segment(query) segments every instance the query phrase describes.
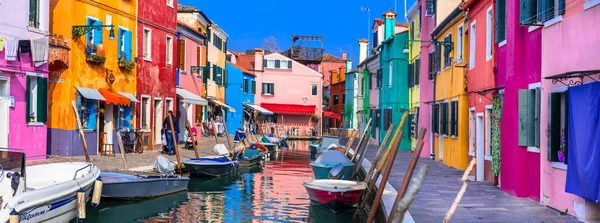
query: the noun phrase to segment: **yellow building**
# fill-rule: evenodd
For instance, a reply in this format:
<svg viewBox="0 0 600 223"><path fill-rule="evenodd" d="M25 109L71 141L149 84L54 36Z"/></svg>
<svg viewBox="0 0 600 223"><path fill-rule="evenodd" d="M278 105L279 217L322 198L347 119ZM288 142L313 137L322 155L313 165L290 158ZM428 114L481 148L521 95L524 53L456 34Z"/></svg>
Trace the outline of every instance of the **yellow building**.
<svg viewBox="0 0 600 223"><path fill-rule="evenodd" d="M50 33L70 44L70 50L68 54L68 65L64 63L55 63L50 66L49 101L48 107L49 111L49 146L51 155L75 156L83 154L83 146L78 134L76 114L72 103L74 103L82 126L90 154L94 154L109 150L116 144L115 130L122 127L131 128L135 118L132 109L135 105L136 77L136 19L137 1L108 0L104 1L78 0L50 0Z"/></svg>
<svg viewBox="0 0 600 223"><path fill-rule="evenodd" d="M465 76L465 68L467 54L463 24L464 20L464 14L459 8L455 8L448 17L437 26L431 34L437 42L434 53L431 72L433 72L435 79L435 98L432 117L434 138L434 145L435 159L449 166L462 170L466 169L468 162L468 121L468 101L466 89Z"/></svg>
<svg viewBox="0 0 600 223"><path fill-rule="evenodd" d="M410 125L411 148L414 150L417 141L418 131L418 121L420 101L420 89L419 85L420 81L420 68L421 64L420 59L421 43L419 42L421 33L420 30L420 22L418 2L415 2L410 9L408 13L409 33L409 41L408 45L409 53L409 91L410 113L409 117Z"/></svg>

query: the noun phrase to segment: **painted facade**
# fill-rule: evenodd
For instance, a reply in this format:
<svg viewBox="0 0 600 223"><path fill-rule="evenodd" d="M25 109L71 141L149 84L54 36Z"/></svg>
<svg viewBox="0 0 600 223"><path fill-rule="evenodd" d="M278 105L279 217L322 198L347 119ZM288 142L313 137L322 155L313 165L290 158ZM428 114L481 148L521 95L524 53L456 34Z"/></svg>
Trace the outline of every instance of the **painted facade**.
<svg viewBox="0 0 600 223"><path fill-rule="evenodd" d="M430 54L434 49L434 45L429 43L422 43L420 46L420 51L419 56L421 61L419 76L420 80L419 88L420 92L419 101L419 108L418 127L419 129L424 128L428 129L423 140L424 144L424 147L420 155L423 157L429 156L433 156L434 152L433 147L433 135L431 132L433 126L432 125L431 118L433 106L429 102L434 100L433 92L434 90L434 86L429 75L429 68ZM420 0L418 2L420 10L420 18L421 26L420 30L422 34L419 38L423 41L430 41L432 37L428 34L435 28L435 13L429 13L428 7L426 5L426 1Z"/></svg>
<svg viewBox="0 0 600 223"><path fill-rule="evenodd" d="M34 57L34 52L25 53L22 47L18 47L16 57L7 60L6 55L10 50L7 42L26 42L32 44L34 48L41 45L48 51L48 38L44 35L49 34L49 1L43 0L34 5L30 4L31 1L6 1L0 4L0 21L10 21L10 23L0 23L0 42L3 42L3 47L0 47L0 147L22 149L27 153L27 159L45 159L47 144L47 124L48 116L47 112L48 84L48 56L42 58ZM35 42L41 42L46 44L33 44ZM57 44L53 41L53 46ZM18 45L13 45L12 49Z"/></svg>
<svg viewBox="0 0 600 223"><path fill-rule="evenodd" d="M363 130L362 123L364 123L364 117L370 117L367 96L368 98L368 88L366 88L366 78L369 74L365 75L363 62L366 60L368 53L367 54L369 43L367 39L361 39L358 41L359 49L359 60L357 65L356 74L357 85L356 92L357 97L355 114L356 114L356 127L359 131Z"/></svg>
<svg viewBox="0 0 600 223"><path fill-rule="evenodd" d="M342 66L335 70L331 70L331 86L330 107L330 111L336 114L342 115L344 111L345 107L345 101L347 96L345 87L346 87L346 66ZM338 128L342 126L342 120L338 119L331 117L333 118L329 118L330 125L328 125L332 128Z"/></svg>
<svg viewBox="0 0 600 223"><path fill-rule="evenodd" d="M50 31L71 43L69 68L58 68L50 70L52 80L48 85L49 98L48 109L48 150L48 154L66 156L78 156L83 155L82 143L76 130L76 117L71 103L75 102L77 107L90 155L94 155L105 149L104 144L110 144L117 145L115 134L115 130L122 127L131 129L134 118L131 109L135 104L130 100L136 92L136 69L134 65L130 70L120 65L125 61L131 62L135 60L136 45L134 41L137 34L137 2L113 0L99 3L86 1L64 0L51 0L50 4L54 8L50 12ZM73 38L73 26L85 26L88 25L113 25L114 39L109 37L111 31L109 27L96 28L80 36ZM118 146L114 146L114 151L119 152Z"/></svg>
<svg viewBox="0 0 600 223"><path fill-rule="evenodd" d="M226 59L226 55L228 35L214 23L213 23L208 27L207 38L208 41L207 46L207 66L211 66L210 74L211 74L207 81L207 96L217 98L221 103L225 101L225 83L227 83Z"/></svg>
<svg viewBox="0 0 600 223"><path fill-rule="evenodd" d="M549 135L540 141L541 177L541 203L575 216L581 220L592 221L600 219L600 208L598 204L571 193L566 192L566 183L571 172L567 173L576 164L571 162L571 158L574 142L570 142L573 129L568 127L568 138L566 142L566 148L568 164L560 161L557 154L560 149L560 140L556 133L562 131L570 120L566 121L563 96L565 91L570 91L568 84L578 80L585 84L599 80L597 73L592 75L593 80L588 77L582 79L576 78L567 78L560 81L547 79L552 76L569 72L600 70L598 62L600 45L596 38L600 35L600 30L589 27L597 27L597 21L600 21L600 6L598 1L586 1L582 4L575 4L575 1L565 1L567 7L565 13L555 12L558 16L553 19L546 21L546 26L542 28L541 50L542 54L541 71L542 78L541 91L541 122L540 135ZM591 157L587 154L580 154L574 157L581 159L583 157L597 162L598 157ZM582 171L580 177L592 179L599 177L596 175L588 175ZM580 129L576 131L593 131L590 129ZM505 184L503 171L501 185ZM595 186L590 186L590 191L598 188Z"/></svg>
<svg viewBox="0 0 600 223"><path fill-rule="evenodd" d="M417 143L419 115L420 101L420 66L421 62L420 57L421 46L420 39L421 34L420 21L420 14L418 2L415 2L408 11L409 35L410 42L408 43L409 55L409 71L408 75L409 93L410 114L409 119L410 129L411 147L413 150Z"/></svg>
<svg viewBox="0 0 600 223"><path fill-rule="evenodd" d="M346 52L342 52L342 58L329 54L323 54L323 60L318 68L323 75L323 91L324 109L342 115L343 109L339 109L340 105L333 105L334 99L332 91L335 90L338 95L339 99L338 100L342 99L339 91L344 87L339 86L341 82L340 78L336 76L340 75L340 68L346 64L346 59L347 55ZM324 116L324 122L325 128L337 128L341 127L343 120L339 120L334 118ZM333 79L337 79L334 84ZM331 73L335 70L335 74Z"/></svg>
<svg viewBox="0 0 600 223"><path fill-rule="evenodd" d="M343 119L346 124L347 128L357 129L358 125L357 113L358 109L358 82L357 77L358 73L357 70L347 71L346 77L346 81L345 90L347 96L345 99L345 106L343 114ZM346 67L352 68L352 61L347 59L346 63Z"/></svg>
<svg viewBox="0 0 600 223"><path fill-rule="evenodd" d="M155 1L150 3L140 4L138 9L137 32L137 49L136 53L137 57L137 77L138 83L136 87L136 97L140 102L136 108L136 127L148 132L150 132L150 142L153 146L160 147L161 141L161 136L160 132L162 128L164 118L170 110L176 112L179 110L176 104L176 91L175 89L177 77L176 69L179 65L176 56L178 52L177 43L177 23L176 19L177 11L177 1Z"/></svg>
<svg viewBox="0 0 600 223"><path fill-rule="evenodd" d="M408 53L404 53L403 51L408 39L408 32L403 32L395 34L395 24L396 13L389 11L383 15L385 18L385 39L381 45L379 54L381 71L381 86L379 94L379 101L378 105L381 115L379 130L379 135L378 142L381 143L385 134L388 130L390 124L398 125L402 117L403 111L409 111L408 82ZM409 150L411 146L409 134L404 134L400 148L402 150ZM402 131L408 132L410 126L406 123Z"/></svg>
<svg viewBox="0 0 600 223"><path fill-rule="evenodd" d="M441 42L448 43L448 45L437 45L440 52L439 61L435 61L437 73L434 78L435 90L435 96L434 115L433 122L440 126L432 131L435 133L434 139L436 143L434 148L435 156L435 160L460 170L466 170L469 161L468 156L468 122L463 121L468 119L468 104L465 80L465 72L462 67L467 63L463 58L468 58L462 45L465 41L462 28L464 24L464 14L458 6L432 33L432 37L436 38L436 41Z"/></svg>
<svg viewBox="0 0 600 223"><path fill-rule="evenodd" d="M234 108L237 112L228 113L226 126L231 135L237 129L242 127L245 114L244 113L243 103L254 104L254 100L256 93L256 82L254 74L240 67L229 62L227 62L227 68L230 80L226 89L226 93L227 97L225 103Z"/></svg>

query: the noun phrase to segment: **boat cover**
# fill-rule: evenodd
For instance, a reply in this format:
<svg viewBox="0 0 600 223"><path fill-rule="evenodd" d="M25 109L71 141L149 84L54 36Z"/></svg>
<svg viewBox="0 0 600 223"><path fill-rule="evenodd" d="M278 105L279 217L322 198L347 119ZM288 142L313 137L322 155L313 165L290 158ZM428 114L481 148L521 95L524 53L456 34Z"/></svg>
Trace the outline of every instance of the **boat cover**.
<svg viewBox="0 0 600 223"><path fill-rule="evenodd" d="M154 169L161 173L162 174L173 174L174 172L174 164L169 161L169 159L164 156L160 155L157 157L156 158L154 164Z"/></svg>
<svg viewBox="0 0 600 223"><path fill-rule="evenodd" d="M324 152L313 162L318 163L345 163L350 162L348 158L342 153L336 150L329 150Z"/></svg>
<svg viewBox="0 0 600 223"><path fill-rule="evenodd" d="M213 150L216 154L218 156L228 156L230 155L229 151L224 144L218 144L214 146Z"/></svg>

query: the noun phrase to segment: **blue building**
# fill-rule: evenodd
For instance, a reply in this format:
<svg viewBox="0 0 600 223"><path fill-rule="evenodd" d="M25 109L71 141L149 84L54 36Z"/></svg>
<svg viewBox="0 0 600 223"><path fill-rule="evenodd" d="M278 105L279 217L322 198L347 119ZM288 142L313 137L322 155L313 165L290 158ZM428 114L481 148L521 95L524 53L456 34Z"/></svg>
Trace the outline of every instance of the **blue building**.
<svg viewBox="0 0 600 223"><path fill-rule="evenodd" d="M235 130L242 127L244 116L243 103L253 104L256 91L256 87L255 74L232 63L227 60L226 68L228 72L228 82L226 85L226 94L225 103L233 108L238 112L227 112L226 121L227 128L230 134L234 134Z"/></svg>

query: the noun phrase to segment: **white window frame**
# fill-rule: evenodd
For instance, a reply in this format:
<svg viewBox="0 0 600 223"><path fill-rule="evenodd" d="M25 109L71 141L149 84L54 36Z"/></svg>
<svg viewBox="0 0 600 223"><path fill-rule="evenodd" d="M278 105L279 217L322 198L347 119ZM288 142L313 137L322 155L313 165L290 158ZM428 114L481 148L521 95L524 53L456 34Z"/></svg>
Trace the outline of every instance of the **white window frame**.
<svg viewBox="0 0 600 223"><path fill-rule="evenodd" d="M273 85L271 90L274 92L274 83L272 82L262 82L261 84L261 88L264 88L263 84L271 84ZM265 92L261 94L264 95L272 96L273 94L274 93L270 92L265 91L267 90L270 88L268 88L265 90L262 90Z"/></svg>
<svg viewBox="0 0 600 223"><path fill-rule="evenodd" d="M441 56L444 56L444 63L443 65L445 70L449 69L452 65L452 54L451 56L452 51L450 51L447 55L448 58L446 58L446 47L444 47L444 55ZM452 42L451 35L452 33L450 32L445 36L444 41L445 43L445 39L450 37L450 40L448 41ZM450 60L449 61L446 65L446 60Z"/></svg>
<svg viewBox="0 0 600 223"><path fill-rule="evenodd" d="M167 35L166 36L166 63L168 66L172 66L173 64L173 36ZM171 50L171 54L169 57L169 50ZM171 43L169 45L169 41L170 39ZM184 59L184 66L185 64L185 57ZM184 54L185 56L185 53Z"/></svg>
<svg viewBox="0 0 600 223"><path fill-rule="evenodd" d="M464 33L463 24L460 24L457 29L457 57L459 65L461 62L462 64L463 58L463 43Z"/></svg>
<svg viewBox="0 0 600 223"><path fill-rule="evenodd" d="M280 60L280 69L288 69L288 64L292 61L286 60ZM283 66L283 62L285 62L285 66Z"/></svg>
<svg viewBox="0 0 600 223"><path fill-rule="evenodd" d="M393 61L390 61L389 64L389 77L388 88L392 88L393 84Z"/></svg>
<svg viewBox="0 0 600 223"><path fill-rule="evenodd" d="M174 102L173 98L169 97L165 97L165 101L164 99L165 105L164 103L165 109L167 111L163 112L163 116L164 114L165 118L168 113L168 111L174 111ZM171 103L168 103L169 102Z"/></svg>
<svg viewBox="0 0 600 223"><path fill-rule="evenodd" d="M273 68L271 69L275 68L275 62L276 64L275 60L268 60L267 58L267 64L264 66L267 68ZM268 66L270 61L271 62L273 63L272 66Z"/></svg>
<svg viewBox="0 0 600 223"><path fill-rule="evenodd" d="M490 6L486 11L486 61L488 61L492 59L493 41L492 31L493 21L492 6Z"/></svg>
<svg viewBox="0 0 600 223"><path fill-rule="evenodd" d="M595 6L600 4L600 0L585 0L584 6L584 10L587 10Z"/></svg>
<svg viewBox="0 0 600 223"><path fill-rule="evenodd" d="M142 129L144 129L146 131L150 131L151 127L150 126L150 116L151 110L150 112L151 105L150 103L152 102L151 97L148 95L141 95L140 99L140 120L141 122L139 127ZM147 102L146 107L144 107L143 100L147 98ZM145 112L146 114L143 120L142 117L142 113ZM144 127L146 124L147 128Z"/></svg>
<svg viewBox="0 0 600 223"><path fill-rule="evenodd" d="M551 166L554 168L558 169L567 170L568 166L562 162L558 162L554 161L555 162L551 162ZM557 87L553 87L551 91L551 93L565 93L568 89L568 87L566 86L561 86ZM563 108L563 106L568 106L563 104L564 100L563 101L561 97L561 111ZM562 124L562 119L561 121L561 126ZM529 147L528 150L529 152ZM548 106L550 106L549 104Z"/></svg>
<svg viewBox="0 0 600 223"><path fill-rule="evenodd" d="M312 84L311 87L311 96L315 97L318 96L318 86L320 85L316 84ZM316 88L317 92L316 90L316 94L313 94L313 88Z"/></svg>
<svg viewBox="0 0 600 223"><path fill-rule="evenodd" d="M475 107L473 107L469 109L469 153L468 151L469 156L475 156L475 132L476 134L475 126L476 112Z"/></svg>
<svg viewBox="0 0 600 223"><path fill-rule="evenodd" d="M484 147L485 160L491 160L492 153L491 150L491 123L492 121L491 116L493 112L492 109L492 105L486 105L485 108L484 116L485 128L485 140L484 138L485 144L484 142L485 149Z"/></svg>
<svg viewBox="0 0 600 223"><path fill-rule="evenodd" d="M470 45L469 50L469 69L471 70L475 68L476 58L476 54L475 56L476 50L476 32L477 30L476 21L474 21L470 24L469 37L470 41L469 42Z"/></svg>
<svg viewBox="0 0 600 223"><path fill-rule="evenodd" d="M27 76L27 78L30 82L29 87L30 88L26 90L29 96L29 104L27 105L29 108L30 113L34 113L36 118L35 117L35 121L31 122L29 120L29 118L27 118L27 123L33 123L37 123L38 117L37 111L38 97L37 93L38 81L40 77L36 76ZM26 114L26 116L29 117L29 114Z"/></svg>
<svg viewBox="0 0 600 223"><path fill-rule="evenodd" d="M152 29L148 28L144 28L143 36L143 45L144 49L143 50L143 54L144 60L148 61L152 61ZM148 38L146 39L144 38L145 36L145 32L148 31ZM148 51L147 56L145 53L146 49Z"/></svg>
<svg viewBox="0 0 600 223"><path fill-rule="evenodd" d="M169 7L174 8L173 2L175 1L173 0L166 0L166 5Z"/></svg>
<svg viewBox="0 0 600 223"><path fill-rule="evenodd" d="M48 29L48 27L44 27L47 17L45 8L45 4L42 3L45 2L41 0L37 0L38 5L37 12L37 19L39 24L37 28L34 26L29 26L29 17L27 19L28 19L27 30L33 32L46 35L46 29ZM28 8L29 6L29 0L28 2L27 0ZM29 8L28 9L27 14L29 16L28 11L29 13Z"/></svg>

